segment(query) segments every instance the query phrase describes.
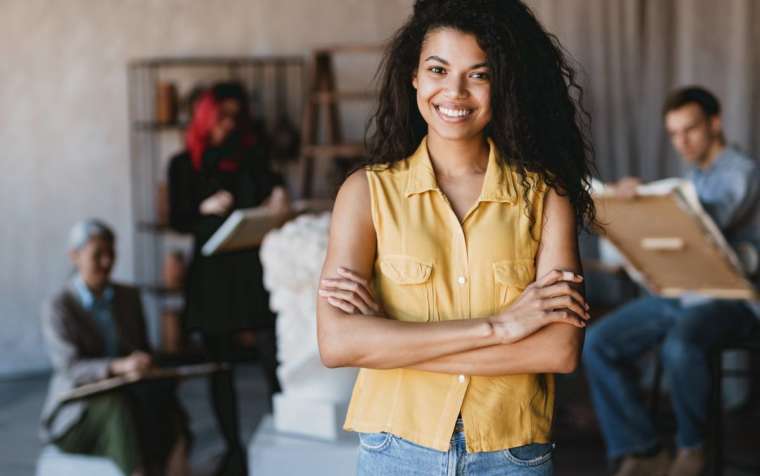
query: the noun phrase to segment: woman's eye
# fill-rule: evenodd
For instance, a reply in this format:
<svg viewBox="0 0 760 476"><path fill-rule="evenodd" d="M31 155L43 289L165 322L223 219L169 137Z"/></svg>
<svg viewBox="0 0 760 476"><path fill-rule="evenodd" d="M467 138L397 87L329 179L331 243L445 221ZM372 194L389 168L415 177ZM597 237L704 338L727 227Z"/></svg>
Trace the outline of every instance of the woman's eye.
<svg viewBox="0 0 760 476"><path fill-rule="evenodd" d="M472 77L476 79L484 80L488 80L489 78L489 74L485 72L475 72L477 73L472 73L471 76Z"/></svg>
<svg viewBox="0 0 760 476"><path fill-rule="evenodd" d="M429 71L435 74L441 74L445 73L445 69L439 66L433 66L429 68Z"/></svg>

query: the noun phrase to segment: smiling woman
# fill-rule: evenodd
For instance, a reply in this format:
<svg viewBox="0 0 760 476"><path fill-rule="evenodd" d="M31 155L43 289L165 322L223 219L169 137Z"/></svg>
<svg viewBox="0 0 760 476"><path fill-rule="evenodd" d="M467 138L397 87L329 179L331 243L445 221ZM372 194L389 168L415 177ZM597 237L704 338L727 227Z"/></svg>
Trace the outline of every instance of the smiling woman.
<svg viewBox="0 0 760 476"><path fill-rule="evenodd" d="M336 198L318 302L318 337L322 361L327 367L360 366L344 428L360 433L359 475L447 474L453 461L457 474L552 474L551 420L554 400L553 373L575 370L589 313L582 291L576 226L594 222L594 208L587 190L590 162L576 104L568 91L575 84L556 41L544 31L524 4L515 0L417 0L413 14L388 46L382 68L379 106L370 126L370 162L347 179Z"/></svg>
<svg viewBox="0 0 760 476"><path fill-rule="evenodd" d="M449 140L480 134L491 119L490 94L490 83L485 52L480 48L474 36L452 28L442 28L429 34L425 42L421 53L424 58L414 76L412 84L417 91L417 106L429 128L434 129L437 134Z"/></svg>

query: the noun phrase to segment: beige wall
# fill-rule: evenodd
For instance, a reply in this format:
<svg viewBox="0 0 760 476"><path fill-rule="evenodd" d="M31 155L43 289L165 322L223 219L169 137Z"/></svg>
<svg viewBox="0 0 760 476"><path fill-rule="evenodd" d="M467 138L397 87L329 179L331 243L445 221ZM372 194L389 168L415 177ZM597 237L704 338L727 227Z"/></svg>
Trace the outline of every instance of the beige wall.
<svg viewBox="0 0 760 476"><path fill-rule="evenodd" d="M69 270L64 251L66 231L77 218L99 216L112 223L121 238L116 277L130 281L133 276L133 219L129 181L126 64L132 58L179 55L308 54L313 47L339 43L374 43L387 39L409 13L411 0L0 0L0 217L0 350L0 374L46 367L37 324L40 300L63 283ZM651 179L679 173L684 165L672 152L660 122L660 105L667 91L676 86L698 82L714 90L724 101L727 137L756 156L760 155L760 92L760 56L753 52L760 39L760 2L750 0L528 0L548 30L554 32L582 66L579 78L586 89L585 104L592 114L595 146L602 179L614 179L629 173ZM337 62L346 90L364 86L376 68L376 60ZM343 110L349 137L360 137L367 114L366 106Z"/></svg>
<svg viewBox="0 0 760 476"><path fill-rule="evenodd" d="M80 217L101 216L114 226L119 236L117 278L132 279L132 216L129 179L126 62L131 58L173 55L307 54L314 46L348 42L377 42L386 39L410 12L411 0L48 0L3 0L0 6L0 147L0 213L3 218L0 234L0 344L0 374L44 368L48 364L41 347L38 326L40 301L63 283L70 269L64 254L67 229ZM350 121L352 136L361 132L360 121ZM348 117L365 117L362 110L353 110Z"/></svg>

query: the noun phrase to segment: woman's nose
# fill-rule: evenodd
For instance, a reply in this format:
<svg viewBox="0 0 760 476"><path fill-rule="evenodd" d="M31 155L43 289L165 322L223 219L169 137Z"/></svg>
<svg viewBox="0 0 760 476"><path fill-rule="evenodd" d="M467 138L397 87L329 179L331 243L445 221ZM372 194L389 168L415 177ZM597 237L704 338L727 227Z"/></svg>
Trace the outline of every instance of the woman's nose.
<svg viewBox="0 0 760 476"><path fill-rule="evenodd" d="M446 87L446 93L448 97L457 98L463 98L467 96L466 82L463 78L454 75L450 75L447 82Z"/></svg>

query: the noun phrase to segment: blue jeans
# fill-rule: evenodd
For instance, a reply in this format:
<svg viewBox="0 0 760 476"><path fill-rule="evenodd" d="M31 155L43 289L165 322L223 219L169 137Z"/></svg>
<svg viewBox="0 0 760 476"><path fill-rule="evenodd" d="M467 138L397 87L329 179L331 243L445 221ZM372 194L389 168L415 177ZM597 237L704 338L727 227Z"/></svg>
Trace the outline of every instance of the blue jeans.
<svg viewBox="0 0 760 476"><path fill-rule="evenodd" d="M389 433L359 433L360 445L357 475L362 476L456 476L549 476L553 475L552 455L554 444L550 443L541 444L537 443L499 451L471 453L466 452L465 432L458 431L453 434L448 452L443 452L418 445Z"/></svg>
<svg viewBox="0 0 760 476"><path fill-rule="evenodd" d="M750 309L743 301L727 300L713 300L689 307L681 305L680 300L651 296L631 301L587 329L583 353L583 364L610 459L651 449L660 444L652 418L640 398L635 363L641 355L661 344L661 361L671 390L671 400L677 423L676 443L679 448L700 447L703 443L703 433L707 417L710 380L708 352L717 345L725 344L753 332L758 323Z"/></svg>

